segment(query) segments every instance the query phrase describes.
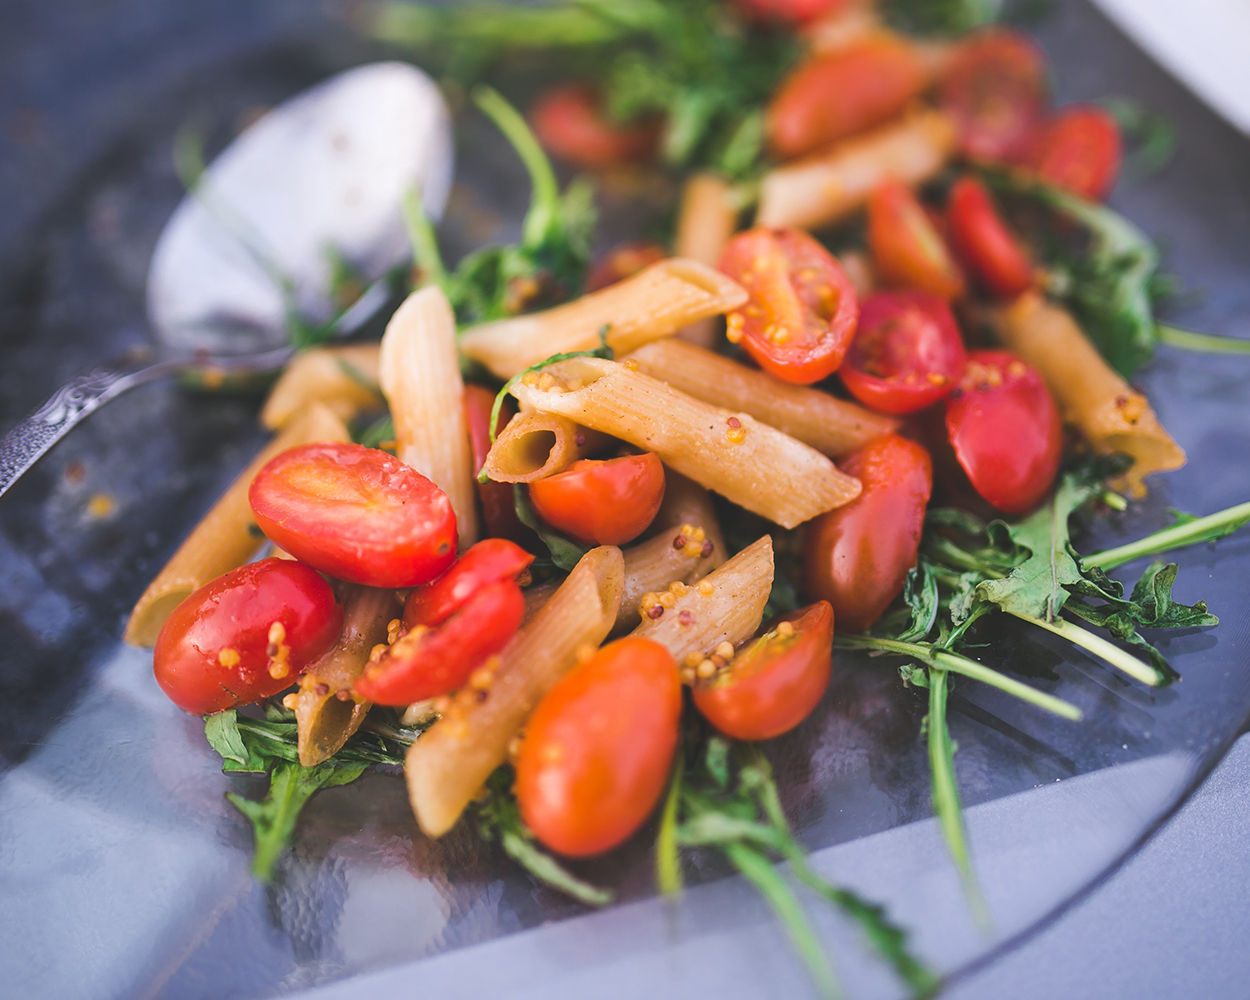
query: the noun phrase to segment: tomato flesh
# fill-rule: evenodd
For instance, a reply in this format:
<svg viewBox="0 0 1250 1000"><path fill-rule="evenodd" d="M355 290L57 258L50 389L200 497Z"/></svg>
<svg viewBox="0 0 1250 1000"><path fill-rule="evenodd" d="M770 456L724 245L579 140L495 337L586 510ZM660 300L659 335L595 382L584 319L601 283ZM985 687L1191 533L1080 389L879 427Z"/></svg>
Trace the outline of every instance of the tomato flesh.
<svg viewBox="0 0 1250 1000"><path fill-rule="evenodd" d="M862 493L847 506L822 514L810 524L804 568L808 596L830 601L839 632L861 632L874 623L901 591L908 571L915 565L923 528L925 511L932 489L932 465L929 454L921 445L897 435L887 435L871 441L840 463L843 470L862 480Z"/></svg>
<svg viewBox="0 0 1250 1000"><path fill-rule="evenodd" d="M963 278L940 233L923 206L907 186L892 178L884 181L873 190L868 203L868 243L877 275L886 284L925 291L948 300L961 296L964 289Z"/></svg>
<svg viewBox="0 0 1250 1000"><path fill-rule="evenodd" d="M659 132L653 123L616 124L606 118L596 92L590 87L574 84L554 87L542 94L530 111L530 121L541 143L555 155L580 167L595 169L650 159L657 147Z"/></svg>
<svg viewBox="0 0 1250 1000"><path fill-rule="evenodd" d="M1102 201L1111 192L1119 173L1123 155L1121 133L1115 118L1104 109L1090 105L1075 105L1062 110L1043 128L1029 159L1029 164L1035 173L1044 180L1090 200Z"/></svg>
<svg viewBox="0 0 1250 1000"><path fill-rule="evenodd" d="M376 587L407 587L427 582L443 572L456 557L456 519L447 495L428 479L386 452L353 444L321 443L296 447L277 456L258 473L250 486L249 499L259 527L273 542L298 559L331 576L351 582Z"/></svg>
<svg viewBox="0 0 1250 1000"><path fill-rule="evenodd" d="M578 460L562 472L529 484L530 497L536 511L547 523L580 542L589 545L621 545L634 539L648 527L657 514L664 495L665 481L663 465L653 453L646 453L607 460Z"/></svg>
<svg viewBox="0 0 1250 1000"><path fill-rule="evenodd" d="M159 685L174 704L191 713L206 715L273 696L291 685L298 675L337 641L342 627L343 611L328 583L313 569L296 561L268 558L228 572L193 593L172 612L159 633L154 652L154 674Z"/></svg>
<svg viewBox="0 0 1250 1000"><path fill-rule="evenodd" d="M864 405L884 413L903 414L915 412L941 399L953 389L964 369L967 355L956 323L945 300L925 292L876 292L863 301L858 331L839 374L849 391Z"/></svg>
<svg viewBox="0 0 1250 1000"><path fill-rule="evenodd" d="M471 547L437 580L413 590L406 601L403 614L403 624L410 629L418 625L432 627L443 623L477 591L487 585L506 580L513 581L533 562L534 556L510 541L494 538L481 541Z"/></svg>
<svg viewBox="0 0 1250 1000"><path fill-rule="evenodd" d="M948 437L959 463L979 495L1003 512L1013 514L1030 511L1047 495L1059 467L1062 444L1062 428L1057 408L1039 373L1022 361L1005 351L975 351L969 353L968 364L958 386L946 399L946 422Z"/></svg>
<svg viewBox="0 0 1250 1000"><path fill-rule="evenodd" d="M660 244L649 241L633 241L621 244L613 248L596 260L587 278L586 292L591 292L604 288L630 277L652 264L669 256L668 250Z"/></svg>
<svg viewBox="0 0 1250 1000"><path fill-rule="evenodd" d="M982 285L995 295L1005 298L1014 298L1028 289L1033 284L1033 271L1028 255L1002 218L984 185L974 177L964 176L951 187L947 208L947 228L956 253Z"/></svg>
<svg viewBox="0 0 1250 1000"><path fill-rule="evenodd" d="M774 738L796 727L810 714L827 689L831 674L834 616L830 603L822 601L784 616L768 633L753 642L710 679L696 681L691 691L697 709L722 733L732 738L755 741Z"/></svg>
<svg viewBox="0 0 1250 1000"><path fill-rule="evenodd" d="M804 385L822 380L838 368L853 337L860 309L854 287L832 255L818 242L800 230L757 227L734 236L722 254L718 268L740 284L750 293L747 303L727 316L727 335L731 341L740 341L763 370L785 381Z"/></svg>
<svg viewBox="0 0 1250 1000"><path fill-rule="evenodd" d="M619 845L643 824L664 791L677 746L682 697L677 665L668 650L651 640L626 637L608 645L564 676L548 693L530 717L516 765L516 795L522 819L544 845L567 856L595 855Z"/></svg>

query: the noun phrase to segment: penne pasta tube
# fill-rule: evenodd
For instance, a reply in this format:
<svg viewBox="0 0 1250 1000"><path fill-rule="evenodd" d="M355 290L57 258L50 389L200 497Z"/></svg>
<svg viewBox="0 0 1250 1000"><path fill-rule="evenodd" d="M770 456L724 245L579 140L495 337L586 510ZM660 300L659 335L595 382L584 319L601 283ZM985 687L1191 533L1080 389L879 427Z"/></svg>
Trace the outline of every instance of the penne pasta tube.
<svg viewBox="0 0 1250 1000"><path fill-rule="evenodd" d="M343 597L344 619L342 631L336 645L310 666L301 678L294 709L297 726L299 760L304 767L312 767L324 761L337 752L362 723L371 706L369 702L357 702L351 696L352 684L360 676L374 646L387 640L389 622L399 615L401 608L395 590L346 585Z"/></svg>
<svg viewBox="0 0 1250 1000"><path fill-rule="evenodd" d="M463 387L457 351L455 319L445 294L433 284L411 294L390 319L382 340L379 363L379 380L390 407L395 430L398 457L445 491L456 515L460 548L467 548L478 539L477 493L470 440L463 402Z"/></svg>
<svg viewBox="0 0 1250 1000"><path fill-rule="evenodd" d="M589 551L530 622L521 628L496 661L488 688L468 687L457 693L440 719L411 746L406 757L405 771L411 805L422 832L437 838L450 829L493 771L507 760L509 745L541 698L578 661L578 656L602 643L615 621L623 580L623 560L619 549L607 545Z"/></svg>
<svg viewBox="0 0 1250 1000"><path fill-rule="evenodd" d="M628 357L639 365L638 370L696 398L748 414L835 459L850 452L874 438L897 430L901 422L809 387L790 384L718 354L674 339L647 344Z"/></svg>
<svg viewBox="0 0 1250 1000"><path fill-rule="evenodd" d="M129 618L124 635L125 642L139 646L153 646L164 622L174 608L195 591L217 577L244 564L254 557L266 541L255 524L248 498L251 482L260 469L278 454L296 446L317 442L347 442L351 438L343 422L325 406L314 402L259 453L203 517L138 600Z"/></svg>
<svg viewBox="0 0 1250 1000"><path fill-rule="evenodd" d="M836 5L827 13L816 18L801 29L800 35L813 55L823 55L845 48L883 30L883 24L874 0L852 0L846 3Z"/></svg>
<svg viewBox="0 0 1250 1000"><path fill-rule="evenodd" d="M694 260L715 268L722 252L736 229L739 210L729 183L719 176L709 172L692 174L683 187L675 240L675 251L677 256ZM714 317L706 317L682 329L677 336L684 340L710 348L714 341L716 326Z"/></svg>
<svg viewBox="0 0 1250 1000"><path fill-rule="evenodd" d="M923 110L770 171L763 179L756 224L764 226L814 228L834 223L861 206L877 183L890 176L911 185L929 179L943 167L954 148L955 130L952 121L939 110Z"/></svg>
<svg viewBox="0 0 1250 1000"><path fill-rule="evenodd" d="M995 315L996 327L1001 343L1039 371L1054 396L1064 419L1078 428L1098 453L1122 452L1134 458L1134 465L1113 485L1136 498L1146 495L1145 477L1154 473L1173 470L1185 465L1186 454L1161 425L1146 398L1131 388L1104 360L1067 311L1031 291Z"/></svg>
<svg viewBox="0 0 1250 1000"><path fill-rule="evenodd" d="M772 538L765 535L718 568L693 587L675 584L663 592L645 595L639 611L641 622L631 635L656 641L666 646L680 665L689 657L705 658L723 641L736 646L752 636L758 628L771 590L774 570Z"/></svg>
<svg viewBox="0 0 1250 1000"><path fill-rule="evenodd" d="M339 346L313 348L297 353L288 364L270 391L260 415L262 426L275 431L284 426L310 402L321 402L347 424L364 410L381 405L381 392L378 382L378 344L354 344Z"/></svg>
<svg viewBox="0 0 1250 1000"><path fill-rule="evenodd" d="M604 435L579 426L567 418L547 413L527 412L517 414L500 433L487 456L483 469L492 481L508 483L527 483L556 474L568 468L573 462L592 454L606 446L610 440Z"/></svg>
<svg viewBox="0 0 1250 1000"><path fill-rule="evenodd" d="M789 528L854 499L862 489L859 481L840 472L830 460L813 449L744 413L721 409L682 393L661 381L623 364L594 358L574 358L549 366L540 373L529 373L511 389L521 402L539 411L556 413L655 453L668 466L751 511Z"/></svg>
<svg viewBox="0 0 1250 1000"><path fill-rule="evenodd" d="M600 331L604 331L605 342L618 354L624 354L649 341L668 336L695 321L732 310L745 302L748 294L732 280L705 264L681 258L670 258L656 262L631 277L551 310L470 327L459 339L463 353L483 364L499 377L506 379L558 353L595 350L601 346Z"/></svg>

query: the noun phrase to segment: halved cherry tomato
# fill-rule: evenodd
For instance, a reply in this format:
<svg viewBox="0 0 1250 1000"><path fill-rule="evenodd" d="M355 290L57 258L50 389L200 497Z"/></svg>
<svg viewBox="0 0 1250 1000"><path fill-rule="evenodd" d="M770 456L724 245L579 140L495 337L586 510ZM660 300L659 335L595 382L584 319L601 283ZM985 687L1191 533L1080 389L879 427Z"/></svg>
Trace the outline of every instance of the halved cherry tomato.
<svg viewBox="0 0 1250 1000"><path fill-rule="evenodd" d="M449 617L434 629L418 626L402 635L368 664L354 686L355 693L363 699L384 705L399 706L444 694L463 686L478 667L505 647L520 625L524 611L524 600L519 586L511 579L489 584L477 590Z"/></svg>
<svg viewBox="0 0 1250 1000"><path fill-rule="evenodd" d="M664 496L665 480L663 465L653 453L643 453L604 461L584 459L573 463L563 472L529 483L530 497L536 511L547 523L580 542L590 545L619 545L631 541L644 531L656 516Z"/></svg>
<svg viewBox="0 0 1250 1000"><path fill-rule="evenodd" d="M1001 217L984 185L974 177L966 176L959 179L951 189L947 206L947 225L952 247L963 262L981 283L997 296L1014 299L1033 284L1033 270L1026 252Z"/></svg>
<svg viewBox="0 0 1250 1000"><path fill-rule="evenodd" d="M879 34L851 43L833 52L807 60L782 81L768 109L766 126L769 145L779 157L786 159L804 154L894 117L929 84L929 73L917 47L896 36Z"/></svg>
<svg viewBox="0 0 1250 1000"><path fill-rule="evenodd" d="M859 313L856 291L836 260L821 244L800 230L757 227L736 235L725 249L717 266L746 289L751 296L745 305L727 316L727 335L732 342L741 342L760 367L776 377L792 383L809 384L823 379L839 367L854 333Z"/></svg>
<svg viewBox="0 0 1250 1000"><path fill-rule="evenodd" d="M747 15L764 22L777 22L783 24L804 24L824 14L846 5L849 0L737 0L737 4Z"/></svg>
<svg viewBox="0 0 1250 1000"><path fill-rule="evenodd" d="M457 610L477 591L486 585L505 580L513 581L534 561L534 556L513 543L504 539L490 538L474 544L437 580L413 590L406 601L403 614L403 624L410 629L418 625L432 627L441 624Z"/></svg>
<svg viewBox="0 0 1250 1000"><path fill-rule="evenodd" d="M1025 154L1047 100L1046 68L1044 55L1027 37L1006 29L992 28L977 33L960 44L946 72L941 89L941 104L955 121L960 145L965 155L977 160L996 162L1013 162Z"/></svg>
<svg viewBox="0 0 1250 1000"><path fill-rule="evenodd" d="M810 713L826 691L831 673L831 649L835 618L829 602L822 601L784 616L771 630L740 652L710 680L697 680L692 689L693 702L702 714L722 733L732 738L755 741L774 738L798 726Z"/></svg>
<svg viewBox="0 0 1250 1000"><path fill-rule="evenodd" d="M330 586L313 568L291 560L269 558L232 570L196 591L175 608L160 631L154 651L154 674L159 685L174 704L194 714L207 714L270 697L290 686L301 672L334 644L342 629L343 611Z"/></svg>
<svg viewBox="0 0 1250 1000"><path fill-rule="evenodd" d="M843 470L861 480L864 489L852 503L819 516L810 524L804 566L807 595L830 602L839 632L860 632L870 627L901 591L907 573L915 564L923 528L925 509L932 490L932 467L928 452L919 444L894 434L874 439L840 463Z"/></svg>
<svg viewBox="0 0 1250 1000"><path fill-rule="evenodd" d="M553 687L530 716L516 765L516 796L522 819L546 846L567 856L588 856L608 850L625 841L647 818L664 790L676 749L682 697L677 664L666 648L648 639L626 638L607 645L586 661L576 666Z"/></svg>
<svg viewBox="0 0 1250 1000"><path fill-rule="evenodd" d="M476 484L487 536L505 538L524 544L534 539L533 533L521 523L516 514L512 484L490 481ZM463 397L475 472L480 470L491 447L489 424L496 394L479 385L465 384ZM500 412L496 428L498 434L516 412L506 400Z"/></svg>
<svg viewBox="0 0 1250 1000"><path fill-rule="evenodd" d="M1062 429L1057 407L1038 372L1013 355L1003 351L972 351L958 387L947 397L946 425L949 439L960 464L979 495L1005 513L1025 513L1037 505L1049 491L1061 461Z"/></svg>
<svg viewBox="0 0 1250 1000"><path fill-rule="evenodd" d="M868 203L868 244L877 276L886 284L926 291L948 300L961 296L964 290L963 278L940 233L924 207L908 187L895 179L889 178L878 185L871 193Z"/></svg>
<svg viewBox="0 0 1250 1000"><path fill-rule="evenodd" d="M1118 176L1122 160L1122 139L1117 121L1107 110L1091 105L1075 105L1063 109L1041 129L1029 158L1029 166L1042 179L1087 199L1101 201L1110 193Z"/></svg>
<svg viewBox="0 0 1250 1000"><path fill-rule="evenodd" d="M555 155L580 167L595 169L631 162L645 161L653 155L657 147L659 130L653 122L618 124L607 120L596 92L590 87L572 84L554 87L542 94L530 111L530 121L541 143Z"/></svg>
<svg viewBox="0 0 1250 1000"><path fill-rule="evenodd" d="M616 246L596 260L587 278L586 291L592 292L611 285L630 277L649 265L670 255L661 244L650 241L631 241Z"/></svg>
<svg viewBox="0 0 1250 1000"><path fill-rule="evenodd" d="M445 570L455 558L457 537L455 516L446 494L428 479L386 452L353 444L319 443L292 448L275 457L254 477L248 498L258 524L267 537L296 558L333 577L374 587L407 587L427 582Z"/></svg>
<svg viewBox="0 0 1250 1000"><path fill-rule="evenodd" d="M966 364L966 354L958 327L945 300L920 290L876 292L862 302L858 331L839 374L849 391L863 404L878 411L893 414L904 414L918 411L944 397L956 384Z"/></svg>

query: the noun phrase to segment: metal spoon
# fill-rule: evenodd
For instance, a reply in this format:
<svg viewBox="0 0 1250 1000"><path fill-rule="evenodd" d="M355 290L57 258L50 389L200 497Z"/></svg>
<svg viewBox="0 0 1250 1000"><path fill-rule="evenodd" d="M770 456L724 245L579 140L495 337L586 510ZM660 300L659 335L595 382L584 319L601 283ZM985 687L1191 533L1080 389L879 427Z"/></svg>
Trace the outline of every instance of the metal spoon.
<svg viewBox="0 0 1250 1000"><path fill-rule="evenodd" d="M195 190L180 203L158 240L147 276L147 313L155 338L151 348L73 379L0 440L0 497L76 424L105 403L132 388L189 371L213 370L225 374L274 371L290 357L287 324L290 308L311 323L328 322L336 311L330 296L331 252L338 254L372 282L356 303L333 322L331 335L343 336L361 327L390 297L385 274L407 260L410 252L401 212L402 197L415 186L421 192L428 215L440 217L451 185L453 154L449 113L435 84L418 69L399 62L382 62L350 69L288 100L251 125L207 168Z"/></svg>

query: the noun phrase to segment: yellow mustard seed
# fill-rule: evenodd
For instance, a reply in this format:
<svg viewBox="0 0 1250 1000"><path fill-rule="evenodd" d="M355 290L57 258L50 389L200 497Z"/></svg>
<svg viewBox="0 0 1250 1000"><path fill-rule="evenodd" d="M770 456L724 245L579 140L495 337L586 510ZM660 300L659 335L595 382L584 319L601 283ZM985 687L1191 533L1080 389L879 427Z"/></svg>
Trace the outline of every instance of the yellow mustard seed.
<svg viewBox="0 0 1250 1000"><path fill-rule="evenodd" d="M729 429L726 434L727 439L732 443L739 444L745 440L746 432L745 428Z"/></svg>
<svg viewBox="0 0 1250 1000"><path fill-rule="evenodd" d="M231 647L223 647L218 654L218 661L221 666L230 669L238 665L240 661L240 655L238 651Z"/></svg>
<svg viewBox="0 0 1250 1000"><path fill-rule="evenodd" d="M726 660L732 659L735 651L733 644L727 641L723 641L717 645L715 652L716 654L722 657Z"/></svg>
<svg viewBox="0 0 1250 1000"><path fill-rule="evenodd" d="M268 632L268 642L272 644L280 644L284 642L286 637L286 629L280 621L274 621L271 625Z"/></svg>
<svg viewBox="0 0 1250 1000"><path fill-rule="evenodd" d="M639 370L639 364L634 358L627 358L622 362L626 369L632 372Z"/></svg>
<svg viewBox="0 0 1250 1000"><path fill-rule="evenodd" d="M787 621L782 621L776 628L776 632L779 636L786 637L792 636L794 633L794 627L792 623Z"/></svg>
<svg viewBox="0 0 1250 1000"><path fill-rule="evenodd" d="M693 684L696 678L696 668L692 667L687 667L682 669L681 674L681 682L685 685L689 686Z"/></svg>
<svg viewBox="0 0 1250 1000"><path fill-rule="evenodd" d="M298 695L293 692L284 696L282 703L284 707L292 711L296 709L298 702Z"/></svg>
<svg viewBox="0 0 1250 1000"><path fill-rule="evenodd" d="M697 588L700 594L704 596L711 596L715 591L715 586L706 580L699 582Z"/></svg>
<svg viewBox="0 0 1250 1000"><path fill-rule="evenodd" d="M714 676L717 670L715 663L710 659L703 659L700 663L696 671L698 677L705 680Z"/></svg>
<svg viewBox="0 0 1250 1000"><path fill-rule="evenodd" d="M676 603L676 597L670 592L665 592L658 597L658 602L664 609L672 609Z"/></svg>

